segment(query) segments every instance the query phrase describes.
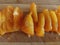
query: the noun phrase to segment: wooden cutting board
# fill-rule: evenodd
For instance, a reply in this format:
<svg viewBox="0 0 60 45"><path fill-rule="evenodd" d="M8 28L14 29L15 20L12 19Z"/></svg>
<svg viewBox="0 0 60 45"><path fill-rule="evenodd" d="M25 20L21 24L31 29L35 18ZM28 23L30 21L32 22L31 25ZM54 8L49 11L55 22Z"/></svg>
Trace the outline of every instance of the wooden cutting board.
<svg viewBox="0 0 60 45"><path fill-rule="evenodd" d="M60 36L59 36L55 33L46 33L44 37L43 38L34 36L30 38L28 38L28 36L21 32L15 32L11 33L8 33L0 37L0 41L7 41L12 42L10 41L17 42L49 42L53 41L51 42L55 41L53 42L60 41ZM26 12L30 11L29 10L29 8L30 4L0 4L0 9L2 9L9 5L11 5L15 7L16 6L20 7L25 13L26 15L27 13ZM42 10L41 9L45 8L52 9L56 9L58 5L53 5L55 6L51 5L37 5L38 9L38 12Z"/></svg>
<svg viewBox="0 0 60 45"><path fill-rule="evenodd" d="M16 3L21 4L28 4L34 2L37 4L60 4L60 0L0 0L0 3L7 3L7 4L11 3L15 3L16 5Z"/></svg>
<svg viewBox="0 0 60 45"><path fill-rule="evenodd" d="M46 41L47 42L60 42L60 36L59 36L55 33L46 33L44 37L43 38L34 36L29 38L28 37L28 36L21 32L15 32L11 33L8 33L2 36L0 36L0 42L30 42L31 45L37 45L39 43L35 44L31 42L42 42L43 44L44 45ZM9 5L17 6L21 7L21 8L25 13L25 11L28 12L29 10L30 3L35 2L37 4L38 12L42 10L41 9L45 8L52 9L56 9L57 7L60 3L59 4L60 0L25 0L27 1L23 0L0 0L0 9L5 7ZM52 43L52 45L53 45L53 44Z"/></svg>

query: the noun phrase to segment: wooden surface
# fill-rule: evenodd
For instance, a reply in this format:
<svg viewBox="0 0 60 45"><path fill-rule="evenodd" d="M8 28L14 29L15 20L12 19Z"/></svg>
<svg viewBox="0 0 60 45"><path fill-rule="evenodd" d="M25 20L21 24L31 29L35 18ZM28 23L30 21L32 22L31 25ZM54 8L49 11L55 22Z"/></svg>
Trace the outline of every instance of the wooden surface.
<svg viewBox="0 0 60 45"><path fill-rule="evenodd" d="M6 4L10 3L14 3L17 4L15 3L24 4L28 4L34 2L37 4L60 4L60 0L0 0L0 3L8 3Z"/></svg>
<svg viewBox="0 0 60 45"><path fill-rule="evenodd" d="M60 36L57 35L56 33L46 33L45 36L42 38L41 37L36 37L36 36L34 36L30 38L27 37L28 36L21 32L14 32L14 33L9 33L2 36L0 36L0 42L7 42L3 44L0 43L0 45L9 45L9 43L8 42L13 42L14 44L12 44L10 43L11 45L23 45L24 44L24 45L59 45L60 43L59 43L60 42ZM25 11L29 11L29 6L30 6L30 3L35 2L37 4L38 11L41 11L41 9L43 9L43 8L48 8L48 9L56 9L58 5L60 4L60 0L26 0L26 1L25 0L0 0L0 9L5 7L9 5L18 6L21 7L21 8L25 12ZM14 42L16 42L14 43ZM18 42L18 43L17 43ZM16 44L15 44L16 43Z"/></svg>

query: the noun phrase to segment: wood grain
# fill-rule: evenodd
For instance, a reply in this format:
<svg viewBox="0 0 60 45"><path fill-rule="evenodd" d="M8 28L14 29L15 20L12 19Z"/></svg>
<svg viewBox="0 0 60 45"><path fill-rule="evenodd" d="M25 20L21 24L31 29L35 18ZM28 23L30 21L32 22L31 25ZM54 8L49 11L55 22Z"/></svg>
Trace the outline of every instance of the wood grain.
<svg viewBox="0 0 60 45"><path fill-rule="evenodd" d="M17 0L0 0L0 4L6 4L6 3L8 4L11 3L9 4L13 3L17 3Z"/></svg>
<svg viewBox="0 0 60 45"><path fill-rule="evenodd" d="M35 2L37 4L45 4L43 5L47 4L51 5L49 4L57 4L55 5L60 4L60 0L0 0L0 4L5 3L9 4L7 3L13 3L18 4L16 3L21 4L29 4L33 2Z"/></svg>
<svg viewBox="0 0 60 45"><path fill-rule="evenodd" d="M34 2L37 4L60 4L60 0L29 0L23 1L25 0L19 0L19 2L25 4L23 3L28 4Z"/></svg>

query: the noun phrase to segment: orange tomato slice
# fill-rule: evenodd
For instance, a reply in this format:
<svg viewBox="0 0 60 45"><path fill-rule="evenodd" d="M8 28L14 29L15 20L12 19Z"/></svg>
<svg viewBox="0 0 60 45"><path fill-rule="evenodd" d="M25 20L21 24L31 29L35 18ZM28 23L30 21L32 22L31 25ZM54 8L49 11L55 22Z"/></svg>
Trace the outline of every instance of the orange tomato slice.
<svg viewBox="0 0 60 45"><path fill-rule="evenodd" d="M24 21L23 19L22 31L28 35L32 35L30 36L34 35L34 25L33 20L31 15L32 15L31 11L29 14L25 16Z"/></svg>
<svg viewBox="0 0 60 45"><path fill-rule="evenodd" d="M34 23L36 23L38 20L37 12L37 8L35 3L32 3L30 7L30 11L32 12L32 15Z"/></svg>
<svg viewBox="0 0 60 45"><path fill-rule="evenodd" d="M17 6L14 10L13 14L14 26L14 30L20 30L20 28L21 18L23 17L23 13L21 9L18 7Z"/></svg>
<svg viewBox="0 0 60 45"><path fill-rule="evenodd" d="M50 15L48 9L44 9L43 11L45 18L45 31L48 32L52 30L52 25Z"/></svg>
<svg viewBox="0 0 60 45"><path fill-rule="evenodd" d="M53 32L57 32L58 28L58 21L55 11L50 10L52 11L50 11L50 15L52 22L52 30Z"/></svg>
<svg viewBox="0 0 60 45"><path fill-rule="evenodd" d="M44 37L45 32L44 29L45 22L45 18L43 13L42 13L38 15L38 24L35 29L36 35L40 37Z"/></svg>

